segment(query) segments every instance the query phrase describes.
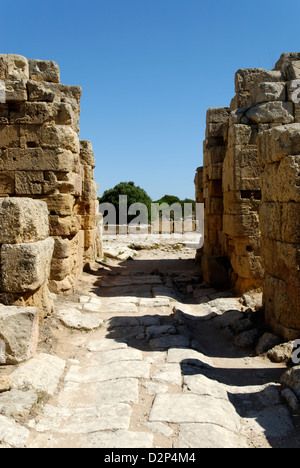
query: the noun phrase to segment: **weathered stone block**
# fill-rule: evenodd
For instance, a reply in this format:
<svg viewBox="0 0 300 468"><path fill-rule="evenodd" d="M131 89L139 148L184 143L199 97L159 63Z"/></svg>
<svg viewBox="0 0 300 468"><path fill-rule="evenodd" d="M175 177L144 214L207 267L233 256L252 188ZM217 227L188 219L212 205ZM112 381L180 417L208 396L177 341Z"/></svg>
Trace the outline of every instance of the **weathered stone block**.
<svg viewBox="0 0 300 468"><path fill-rule="evenodd" d="M18 147L20 142L20 131L18 127L9 125L0 125L0 148L3 149Z"/></svg>
<svg viewBox="0 0 300 468"><path fill-rule="evenodd" d="M29 71L28 60L24 57L19 55L11 54L0 54L0 79L5 80L18 81L23 80L27 80L29 77Z"/></svg>
<svg viewBox="0 0 300 468"><path fill-rule="evenodd" d="M287 99L286 85L285 82L262 82L257 84L253 87L251 95L251 99L253 103L252 105L256 105L264 102L281 101L286 101Z"/></svg>
<svg viewBox="0 0 300 468"><path fill-rule="evenodd" d="M263 237L261 241L262 246L261 250L262 262L263 266L268 273L272 276L280 278L288 283L288 282L292 281L293 276L297 278L300 258L300 247L296 244L291 244Z"/></svg>
<svg viewBox="0 0 300 468"><path fill-rule="evenodd" d="M16 293L20 292L33 291L37 290L40 286L47 282L50 272L50 267L54 246L54 241L51 237L44 240L29 244L27 243L12 245L5 244L1 248L1 290L5 292L11 292Z"/></svg>
<svg viewBox="0 0 300 468"><path fill-rule="evenodd" d="M287 203L289 202L300 203L300 155L288 156L276 164L268 164L265 168L261 176L262 198L262 202L278 202Z"/></svg>
<svg viewBox="0 0 300 468"><path fill-rule="evenodd" d="M23 198L2 198L0 201L0 244L12 244L34 242L48 238L49 232L49 226L47 205L42 201Z"/></svg>
<svg viewBox="0 0 300 468"><path fill-rule="evenodd" d="M62 149L52 149L30 148L25 149L15 148L10 148L12 149L0 150L0 161L1 169L5 171L40 171L71 172L75 169L76 163L76 159L71 151Z"/></svg>
<svg viewBox="0 0 300 468"><path fill-rule="evenodd" d="M72 236L76 234L80 231L81 227L81 216L79 215L69 216L63 217L49 215L50 229L50 236Z"/></svg>
<svg viewBox="0 0 300 468"><path fill-rule="evenodd" d="M79 153L80 152L78 135L71 127L62 125L47 125L42 128L41 132L40 145L41 147L58 148L63 148L71 151L75 153Z"/></svg>
<svg viewBox="0 0 300 468"><path fill-rule="evenodd" d="M27 85L29 101L36 102L53 102L55 98L55 93L49 89L49 87L43 82L38 83L35 81L28 80Z"/></svg>
<svg viewBox="0 0 300 468"><path fill-rule="evenodd" d="M248 110L245 114L249 121L257 124L262 123L273 123L288 124L294 122L293 110L294 111L292 103L288 102L274 101L276 102L271 102L259 104L252 108Z"/></svg>
<svg viewBox="0 0 300 468"><path fill-rule="evenodd" d="M16 171L15 174L15 193L18 195L38 195L43 194L44 176L42 171L30 171L24 172Z"/></svg>
<svg viewBox="0 0 300 468"><path fill-rule="evenodd" d="M83 165L89 165L93 167L95 167L95 161L94 154L91 142L89 141L84 140L80 140L80 160Z"/></svg>
<svg viewBox="0 0 300 468"><path fill-rule="evenodd" d="M259 135L258 140L258 149L259 161L262 166L268 163L278 162L279 161L287 156L296 155L300 154L300 123L294 123L294 124L275 127Z"/></svg>
<svg viewBox="0 0 300 468"><path fill-rule="evenodd" d="M234 124L236 125L232 125L229 127L228 136L228 146L230 147L239 145L243 146L245 145L249 145L251 140L252 132L251 126L247 125L239 124Z"/></svg>
<svg viewBox="0 0 300 468"><path fill-rule="evenodd" d="M12 307L0 305L0 343L2 343L4 348L4 354L1 353L0 362L2 364L17 364L25 361L34 356L36 352L38 342L39 320L39 313L37 308L29 307Z"/></svg>
<svg viewBox="0 0 300 468"><path fill-rule="evenodd" d="M228 260L224 257L211 257L204 255L202 257L202 268L204 281L210 284L218 284L227 285L229 281L228 274Z"/></svg>
<svg viewBox="0 0 300 468"><path fill-rule="evenodd" d="M218 108L211 108L207 110L206 118L206 122L207 124L212 123L224 123L228 121L230 112L230 108L226 107L222 107Z"/></svg>
<svg viewBox="0 0 300 468"><path fill-rule="evenodd" d="M29 75L30 79L36 81L40 82L41 81L59 83L60 81L60 71L58 66L55 62L51 61L46 61L31 59L27 62L29 62Z"/></svg>
<svg viewBox="0 0 300 468"><path fill-rule="evenodd" d="M287 340L299 338L300 322L300 281L299 276L288 283L276 277L267 274L264 284L264 295L265 317L267 326L276 333L282 336Z"/></svg>
<svg viewBox="0 0 300 468"><path fill-rule="evenodd" d="M252 212L252 213L237 215L229 215L225 214L223 217L223 231L227 234L234 237L255 236L259 231L259 218L258 213Z"/></svg>
<svg viewBox="0 0 300 468"><path fill-rule="evenodd" d="M10 171L11 172L0 172L0 197L4 195L13 195L15 192L15 177L14 172Z"/></svg>
<svg viewBox="0 0 300 468"><path fill-rule="evenodd" d="M26 82L25 80L20 80L22 81L7 81L5 82L6 92L6 102L10 103L11 102L23 102L27 101L28 97Z"/></svg>
<svg viewBox="0 0 300 468"><path fill-rule="evenodd" d="M58 194L54 195L51 195L44 199L47 204L50 215L53 216L57 215L60 216L70 216L74 213L75 198L70 194Z"/></svg>
<svg viewBox="0 0 300 468"><path fill-rule="evenodd" d="M71 256L66 258L53 258L51 264L50 280L56 280L60 281L70 274L74 265L74 261Z"/></svg>

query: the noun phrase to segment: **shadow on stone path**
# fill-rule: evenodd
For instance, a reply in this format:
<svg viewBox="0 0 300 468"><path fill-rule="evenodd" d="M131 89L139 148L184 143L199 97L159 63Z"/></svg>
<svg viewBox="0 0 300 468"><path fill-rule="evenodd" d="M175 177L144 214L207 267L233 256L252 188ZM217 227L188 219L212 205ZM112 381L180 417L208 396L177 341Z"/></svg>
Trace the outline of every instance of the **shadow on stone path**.
<svg viewBox="0 0 300 468"><path fill-rule="evenodd" d="M141 259L120 264L106 265L85 275L81 285L81 294L57 300L55 317L51 318L51 327L55 326L52 351L46 352L46 338L37 357L10 373L14 389L0 395L0 438L3 446L26 446L33 448L83 447L88 448L218 448L300 446L288 408L281 402L279 381L283 368L262 358L250 357L248 351L236 348L222 330L221 321L229 317L229 312L241 313L241 305L237 299L197 284L197 265L188 260L164 260L155 262ZM198 299L186 298L179 285L197 285Z"/></svg>

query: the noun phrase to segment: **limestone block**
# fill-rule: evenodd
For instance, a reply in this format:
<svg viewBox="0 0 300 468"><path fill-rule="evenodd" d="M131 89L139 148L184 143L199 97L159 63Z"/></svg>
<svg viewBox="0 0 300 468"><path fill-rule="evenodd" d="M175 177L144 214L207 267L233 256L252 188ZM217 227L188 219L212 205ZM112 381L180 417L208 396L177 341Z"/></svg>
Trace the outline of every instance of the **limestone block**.
<svg viewBox="0 0 300 468"><path fill-rule="evenodd" d="M14 172L10 171L11 172L0 172L0 197L6 195L13 195L15 192L15 176Z"/></svg>
<svg viewBox="0 0 300 468"><path fill-rule="evenodd" d="M82 92L82 88L79 86L72 86L63 84L49 83L43 83L45 89L48 89L55 94L55 101L62 102L66 102L72 104L73 109L80 112L80 108L74 104L79 104L81 98Z"/></svg>
<svg viewBox="0 0 300 468"><path fill-rule="evenodd" d="M269 274L280 278L288 283L298 276L298 272L300 257L300 247L296 244L291 244L270 239L263 237L261 241L261 249L262 263L265 269Z"/></svg>
<svg viewBox="0 0 300 468"><path fill-rule="evenodd" d="M259 161L261 165L279 161L287 156L296 155L300 154L300 123L294 123L294 124L275 127L259 135L258 140L258 149Z"/></svg>
<svg viewBox="0 0 300 468"><path fill-rule="evenodd" d="M206 118L206 122L207 124L212 123L223 123L227 122L229 118L230 110L228 107L222 107L218 108L211 108L207 110Z"/></svg>
<svg viewBox="0 0 300 468"><path fill-rule="evenodd" d="M71 255L71 244L69 239L67 238L64 239L60 237L55 237L54 240L55 241L53 257L58 259L62 259L67 258Z"/></svg>
<svg viewBox="0 0 300 468"><path fill-rule="evenodd" d="M77 121L78 117L69 103L57 103L35 102L26 102L21 104L18 108L12 110L10 114L10 124L30 124L32 125L50 123L54 122L59 125L71 125Z"/></svg>
<svg viewBox="0 0 300 468"><path fill-rule="evenodd" d="M24 57L19 55L11 54L0 54L0 79L5 80L17 81L24 80L28 80L29 76L29 71L28 60Z"/></svg>
<svg viewBox="0 0 300 468"><path fill-rule="evenodd" d="M223 217L223 231L227 234L234 237L255 236L259 233L259 217L258 213L252 212L252 213L237 215L229 215L225 214Z"/></svg>
<svg viewBox="0 0 300 468"><path fill-rule="evenodd" d="M217 123L208 123L206 126L206 132L205 134L206 138L212 137L215 138L223 138L223 135L227 125L228 124L223 122L219 122Z"/></svg>
<svg viewBox="0 0 300 468"><path fill-rule="evenodd" d="M43 194L44 176L43 171L30 171L24 172L16 171L15 174L15 193L18 195L38 195Z"/></svg>
<svg viewBox="0 0 300 468"><path fill-rule="evenodd" d="M291 62L287 70L287 78L291 80L299 79L300 77L300 60L296 60Z"/></svg>
<svg viewBox="0 0 300 468"><path fill-rule="evenodd" d="M59 83L60 81L60 71L58 66L55 62L51 61L47 61L30 59L29 61L29 75L30 79L36 81L40 82L41 81Z"/></svg>
<svg viewBox="0 0 300 468"><path fill-rule="evenodd" d="M66 257L68 258L53 258L51 264L50 280L56 280L60 281L62 280L71 273L74 262L71 257Z"/></svg>
<svg viewBox="0 0 300 468"><path fill-rule="evenodd" d="M251 91L251 95L252 105L256 105L264 102L277 101L286 101L287 99L286 86L285 82L262 82L257 84L253 87Z"/></svg>
<svg viewBox="0 0 300 468"><path fill-rule="evenodd" d="M10 103L13 102L24 102L28 100L26 81L24 80L20 80L22 81L7 81L5 82L6 92L6 102Z"/></svg>
<svg viewBox="0 0 300 468"><path fill-rule="evenodd" d="M267 71L263 69L255 68L251 68L253 69L241 69L236 72L235 77L235 92L237 93L241 92L250 91L252 86L258 77L259 77Z"/></svg>
<svg viewBox="0 0 300 468"><path fill-rule="evenodd" d="M267 274L264 284L264 299L266 324L276 333L282 336L287 340L299 338L300 320L300 282L299 277L288 283L278 278Z"/></svg>
<svg viewBox="0 0 300 468"><path fill-rule="evenodd" d="M18 127L9 125L0 125L0 148L2 149L18 147L20 142L20 131Z"/></svg>
<svg viewBox="0 0 300 468"><path fill-rule="evenodd" d="M1 290L5 292L17 292L35 291L42 285L47 282L50 272L50 267L54 246L54 241L51 237L44 240L29 244L27 243L11 245L6 244L1 247Z"/></svg>
<svg viewBox="0 0 300 468"><path fill-rule="evenodd" d="M91 142L89 141L84 140L80 140L80 158L81 164L90 166L95 167L95 161L94 154Z"/></svg>
<svg viewBox="0 0 300 468"><path fill-rule="evenodd" d="M4 360L0 361L1 364L17 364L25 361L33 357L36 352L38 342L39 320L39 316L38 309L33 307L15 307L3 306L1 303L0 308L0 342L4 343Z"/></svg>
<svg viewBox="0 0 300 468"><path fill-rule="evenodd" d="M240 278L248 278L259 279L263 278L263 270L261 264L261 260L260 256L255 256L253 252L249 252L248 254L243 256L239 255L232 255L230 258L231 264L234 271ZM238 239L235 241L238 242Z"/></svg>
<svg viewBox="0 0 300 468"><path fill-rule="evenodd" d="M45 239L49 236L49 230L48 211L46 203L36 200L25 198L2 198L0 201L0 244L9 244L34 242Z"/></svg>
<svg viewBox="0 0 300 468"><path fill-rule="evenodd" d="M3 171L40 171L73 172L76 167L76 159L71 151L62 149L52 149L30 148L25 149L19 148L8 148L10 149L0 150L0 166Z"/></svg>
<svg viewBox="0 0 300 468"><path fill-rule="evenodd" d="M245 114L249 121L257 124L262 123L275 123L288 124L294 122L293 111L293 104L289 102L274 101L276 102L261 103L255 106L248 110Z"/></svg>
<svg viewBox="0 0 300 468"><path fill-rule="evenodd" d="M91 182L83 182L82 198L85 200L96 200L98 192L98 184L93 181L89 181Z"/></svg>
<svg viewBox="0 0 300 468"><path fill-rule="evenodd" d="M53 102L55 98L55 93L49 89L49 87L43 82L38 83L35 81L28 80L27 82L28 96L29 101L36 102Z"/></svg>
<svg viewBox="0 0 300 468"><path fill-rule="evenodd" d="M70 127L62 125L47 125L42 127L40 141L40 146L44 147L55 148L63 148L71 151L75 153L80 153L78 134Z"/></svg>
<svg viewBox="0 0 300 468"><path fill-rule="evenodd" d="M229 147L233 146L242 145L249 145L251 140L252 132L251 126L247 125L238 124L234 124L229 127L228 136L228 145Z"/></svg>
<svg viewBox="0 0 300 468"><path fill-rule="evenodd" d="M280 202L285 203L289 202L300 203L300 155L294 156L287 156L278 164L268 164L265 168L261 176L262 198L262 202Z"/></svg>
<svg viewBox="0 0 300 468"><path fill-rule="evenodd" d="M81 216L79 215L69 216L63 217L51 215L49 216L50 230L50 236L72 236L76 234L80 231L81 227Z"/></svg>
<svg viewBox="0 0 300 468"><path fill-rule="evenodd" d="M216 146L209 149L210 150L206 149L204 151L204 162L206 165L223 162L224 159L226 154L226 147L224 146Z"/></svg>
<svg viewBox="0 0 300 468"><path fill-rule="evenodd" d="M256 199L260 195L255 191L251 191L247 194L248 198L242 198L242 191L234 191L224 192L223 203L224 209L224 213L229 214L238 215L243 214L247 214L251 212L258 212L260 205L260 200Z"/></svg>
<svg viewBox="0 0 300 468"><path fill-rule="evenodd" d="M53 216L57 215L60 216L70 216L72 215L74 210L75 198L70 194L54 194L56 195L51 195L44 199L44 200L47 204L50 215Z"/></svg>

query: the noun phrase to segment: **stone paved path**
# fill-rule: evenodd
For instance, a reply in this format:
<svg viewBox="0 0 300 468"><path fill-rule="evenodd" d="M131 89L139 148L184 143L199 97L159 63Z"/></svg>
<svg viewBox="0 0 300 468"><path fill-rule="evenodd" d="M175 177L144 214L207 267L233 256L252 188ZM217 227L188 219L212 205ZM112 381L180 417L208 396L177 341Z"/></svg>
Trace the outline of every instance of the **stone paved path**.
<svg viewBox="0 0 300 468"><path fill-rule="evenodd" d="M290 413L280 400L280 387L276 382L283 370L259 358L251 358L233 346L221 332L222 318L229 309L241 310L241 304L234 298L219 298L215 291L203 287L202 296L206 298L202 304L184 304L171 279L157 272L138 271L135 261L135 266L103 276L100 288L98 276L84 295L58 301L56 305L56 314L51 323L57 329L50 341L56 340L57 353L42 352L34 359L12 371L13 390L0 394L0 439L3 447L56 448L60 447L109 448L140 448L267 447L277 445L295 434ZM45 351L50 339L44 338Z"/></svg>

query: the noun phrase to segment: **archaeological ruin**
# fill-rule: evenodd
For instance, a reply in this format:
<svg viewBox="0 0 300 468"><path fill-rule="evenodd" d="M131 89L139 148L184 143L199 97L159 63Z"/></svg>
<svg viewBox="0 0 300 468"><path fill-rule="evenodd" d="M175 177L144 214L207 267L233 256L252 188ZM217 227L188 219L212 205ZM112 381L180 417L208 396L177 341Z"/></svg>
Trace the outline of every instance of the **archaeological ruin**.
<svg viewBox="0 0 300 468"><path fill-rule="evenodd" d="M26 308L37 308L40 319L51 313L53 308L51 293L66 295L75 290L83 269L95 260L96 253L101 247L97 246L96 231L97 185L94 181L93 171L95 164L94 154L90 141L79 141L79 124L81 87L60 84L60 69L54 61L30 60L18 55L0 55L0 82L2 86L0 109L0 227L1 264L0 301L12 315L19 311L18 305L26 315ZM0 330L0 343L12 352L8 337ZM6 362L6 356L0 352L0 362ZM29 357L26 351L23 356Z"/></svg>
<svg viewBox="0 0 300 468"><path fill-rule="evenodd" d="M235 95L229 107L212 108L207 111L207 120L203 156L203 167L198 168L195 180L197 201L205 203L205 237L204 246L196 256L201 261L204 279L207 283L233 287L239 295L256 288L262 288L263 292L266 323L271 330L288 340L300 337L300 224L300 53L284 53L273 70L257 69L240 69L235 76Z"/></svg>

